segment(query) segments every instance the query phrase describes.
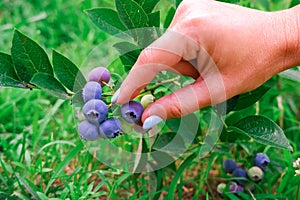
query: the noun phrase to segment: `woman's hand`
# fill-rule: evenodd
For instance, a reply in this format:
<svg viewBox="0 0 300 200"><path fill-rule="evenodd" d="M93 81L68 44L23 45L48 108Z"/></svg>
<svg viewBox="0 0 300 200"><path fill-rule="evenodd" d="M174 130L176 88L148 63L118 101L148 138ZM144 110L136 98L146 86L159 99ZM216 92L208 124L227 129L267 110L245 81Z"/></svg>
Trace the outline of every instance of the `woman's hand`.
<svg viewBox="0 0 300 200"><path fill-rule="evenodd" d="M163 120L183 116L209 105L219 103L236 95L250 91L258 87L274 75L286 69L299 64L300 52L299 32L300 16L298 6L292 9L276 12L265 12L225 3L209 0L185 0L180 5L168 30L159 39L143 50L134 66L121 86L119 92L112 98L112 102L123 104L133 98L161 71L166 70L195 78L195 82L191 84L157 100L144 111L142 119L145 129L149 128Z"/></svg>

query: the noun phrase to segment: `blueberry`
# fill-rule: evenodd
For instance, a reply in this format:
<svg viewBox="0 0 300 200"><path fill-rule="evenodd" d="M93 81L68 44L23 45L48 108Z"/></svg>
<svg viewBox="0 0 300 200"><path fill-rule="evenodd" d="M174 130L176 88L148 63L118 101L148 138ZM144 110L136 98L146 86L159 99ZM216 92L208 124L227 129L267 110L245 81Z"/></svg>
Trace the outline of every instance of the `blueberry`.
<svg viewBox="0 0 300 200"><path fill-rule="evenodd" d="M90 82L87 82L83 89L82 95L83 97L83 99L85 103L89 101L89 100L96 99L101 99L102 93L102 88L100 84L96 82L92 82L94 81Z"/></svg>
<svg viewBox="0 0 300 200"><path fill-rule="evenodd" d="M82 121L78 126L78 131L81 138L85 140L91 141L96 140L99 136L98 127L95 125L91 123L86 120L84 121Z"/></svg>
<svg viewBox="0 0 300 200"><path fill-rule="evenodd" d="M222 183L218 184L217 188L217 192L220 194L222 194L225 188L226 188L226 184L225 183Z"/></svg>
<svg viewBox="0 0 300 200"><path fill-rule="evenodd" d="M89 81L93 81L97 82L101 84L101 86L102 86L106 85L103 83L108 83L110 79L110 72L104 67L97 67L90 71L88 75L88 79Z"/></svg>
<svg viewBox="0 0 300 200"><path fill-rule="evenodd" d="M235 184L237 183L232 183L231 185L230 183L229 190L231 193L244 192L244 188L242 186Z"/></svg>
<svg viewBox="0 0 300 200"><path fill-rule="evenodd" d="M121 110L121 114L122 116L127 122L132 123L137 123L141 121L141 117L144 110L142 104L136 101L130 101L129 103L122 105Z"/></svg>
<svg viewBox="0 0 300 200"><path fill-rule="evenodd" d="M98 125L105 120L108 114L108 109L106 105L102 100L94 99L93 99L84 104L83 109L82 108L83 113L89 122Z"/></svg>
<svg viewBox="0 0 300 200"><path fill-rule="evenodd" d="M253 161L253 163L254 165L259 167L263 170L265 170L270 162L270 160L266 154L261 153L257 153Z"/></svg>
<svg viewBox="0 0 300 200"><path fill-rule="evenodd" d="M256 182L258 182L263 178L264 174L265 173L261 170L262 169L256 166L251 167L248 171L248 177L252 180Z"/></svg>
<svg viewBox="0 0 300 200"><path fill-rule="evenodd" d="M236 178L247 178L247 171L243 169L239 168L237 168L232 172L232 176ZM238 179L236 179L236 182L241 185L244 185L248 182L246 180Z"/></svg>
<svg viewBox="0 0 300 200"><path fill-rule="evenodd" d="M100 132L100 135L103 137L113 138L117 137L117 136L122 134L121 131L121 124L119 120L120 119L114 118L109 118L100 124L99 128Z"/></svg>
<svg viewBox="0 0 300 200"><path fill-rule="evenodd" d="M152 94L148 94L144 95L141 99L141 103L144 109L146 109L149 105L153 103L155 98L154 97Z"/></svg>
<svg viewBox="0 0 300 200"><path fill-rule="evenodd" d="M226 173L232 173L237 167L235 162L231 159L227 159L225 160L224 160L223 164L223 168Z"/></svg>

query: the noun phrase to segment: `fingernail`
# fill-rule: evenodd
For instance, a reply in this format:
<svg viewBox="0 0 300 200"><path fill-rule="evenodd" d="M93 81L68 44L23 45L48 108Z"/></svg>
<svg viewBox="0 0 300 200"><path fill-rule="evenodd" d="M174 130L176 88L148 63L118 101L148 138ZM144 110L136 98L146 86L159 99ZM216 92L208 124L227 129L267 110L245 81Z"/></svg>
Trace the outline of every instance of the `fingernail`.
<svg viewBox="0 0 300 200"><path fill-rule="evenodd" d="M146 129L144 130L151 128L156 125L162 121L164 120L160 117L155 115L149 117L144 121L143 125L143 129Z"/></svg>
<svg viewBox="0 0 300 200"><path fill-rule="evenodd" d="M120 91L120 89L118 89L114 94L111 99L111 103L114 103L112 104L116 103L119 97Z"/></svg>

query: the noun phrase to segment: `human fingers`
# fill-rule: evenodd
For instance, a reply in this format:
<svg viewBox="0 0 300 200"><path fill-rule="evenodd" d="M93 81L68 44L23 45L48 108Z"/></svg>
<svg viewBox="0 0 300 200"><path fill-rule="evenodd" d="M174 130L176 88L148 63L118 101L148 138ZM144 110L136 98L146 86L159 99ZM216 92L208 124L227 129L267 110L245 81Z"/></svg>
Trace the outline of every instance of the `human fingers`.
<svg viewBox="0 0 300 200"><path fill-rule="evenodd" d="M188 76L194 78L192 79L197 79L200 75L200 74L196 68L195 65L195 63L191 63L194 61L181 61L170 68L173 70L171 72L184 76Z"/></svg>
<svg viewBox="0 0 300 200"><path fill-rule="evenodd" d="M205 77L206 78L200 77L192 84L175 91L172 93L157 100L148 107L144 112L142 117L143 127L144 129L148 129L162 121L172 118L178 118L194 112L200 109L209 105L220 103L228 98L222 78L220 74L213 74L213 75Z"/></svg>
<svg viewBox="0 0 300 200"><path fill-rule="evenodd" d="M175 68L182 66L181 60L190 60L196 58L198 46L197 43L192 40L181 34L170 31L167 31L164 35L157 40L148 47L142 51L137 61L122 84L118 92L113 96L112 101L114 103L118 103L123 104L129 101L137 95L141 89L145 87L157 74L157 73L165 70L170 71L179 71ZM173 42L175 41L181 41L179 42ZM181 65L175 65L179 63Z"/></svg>

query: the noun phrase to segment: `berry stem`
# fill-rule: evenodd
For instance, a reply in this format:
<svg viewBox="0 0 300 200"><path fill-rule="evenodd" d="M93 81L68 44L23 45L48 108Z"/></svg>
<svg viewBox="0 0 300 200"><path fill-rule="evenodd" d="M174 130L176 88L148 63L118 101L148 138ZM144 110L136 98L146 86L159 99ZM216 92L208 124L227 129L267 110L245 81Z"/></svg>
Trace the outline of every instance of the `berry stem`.
<svg viewBox="0 0 300 200"><path fill-rule="evenodd" d="M113 93L115 93L114 89L111 87L113 86L111 86L107 83L103 81L101 81L101 83L108 87Z"/></svg>
<svg viewBox="0 0 300 200"><path fill-rule="evenodd" d="M146 87L142 93L146 93L145 92L156 90L155 89L164 84L173 82L175 84L180 85L178 81L180 78L179 76L171 79L164 80L157 82L154 86L147 88Z"/></svg>
<svg viewBox="0 0 300 200"><path fill-rule="evenodd" d="M107 105L108 108L112 107L113 103L111 103Z"/></svg>
<svg viewBox="0 0 300 200"><path fill-rule="evenodd" d="M106 96L105 97L109 96L113 96L114 92L105 92L107 93L102 93L102 96Z"/></svg>

